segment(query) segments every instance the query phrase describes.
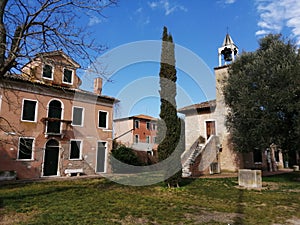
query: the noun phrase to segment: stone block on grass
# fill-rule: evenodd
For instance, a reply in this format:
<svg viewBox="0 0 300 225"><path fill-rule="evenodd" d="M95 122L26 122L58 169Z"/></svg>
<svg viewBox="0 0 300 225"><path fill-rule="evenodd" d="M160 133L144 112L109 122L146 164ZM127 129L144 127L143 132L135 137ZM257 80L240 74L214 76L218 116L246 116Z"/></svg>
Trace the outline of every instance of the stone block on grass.
<svg viewBox="0 0 300 225"><path fill-rule="evenodd" d="M238 173L238 180L239 186L247 188L262 188L262 174L261 170L260 170L241 169L240 169Z"/></svg>

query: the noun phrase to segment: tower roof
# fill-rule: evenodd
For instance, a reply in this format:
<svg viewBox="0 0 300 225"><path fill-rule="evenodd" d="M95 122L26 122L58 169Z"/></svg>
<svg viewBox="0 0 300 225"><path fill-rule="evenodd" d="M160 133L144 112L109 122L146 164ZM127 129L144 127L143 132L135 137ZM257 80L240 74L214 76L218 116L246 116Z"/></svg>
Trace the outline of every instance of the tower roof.
<svg viewBox="0 0 300 225"><path fill-rule="evenodd" d="M230 45L234 45L234 43L230 35L227 33L223 42L223 43L222 47Z"/></svg>
<svg viewBox="0 0 300 225"><path fill-rule="evenodd" d="M222 46L219 49L218 47L219 65L220 67L222 64L222 57L223 59L224 64L234 61L235 57L238 53L238 48L234 43L230 35L227 33L223 42Z"/></svg>

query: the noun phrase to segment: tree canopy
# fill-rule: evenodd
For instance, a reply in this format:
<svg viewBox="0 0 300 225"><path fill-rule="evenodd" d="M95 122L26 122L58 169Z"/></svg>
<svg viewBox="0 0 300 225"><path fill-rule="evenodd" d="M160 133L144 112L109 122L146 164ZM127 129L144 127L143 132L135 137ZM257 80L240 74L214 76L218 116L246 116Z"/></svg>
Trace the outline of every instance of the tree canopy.
<svg viewBox="0 0 300 225"><path fill-rule="evenodd" d="M160 68L160 98L161 102L160 109L160 118L161 118L158 122L158 138L159 142L158 151L159 161L162 161L166 159L171 156L174 151L179 148L184 148L181 133L183 128L180 120L177 115L177 109L175 97L176 97L176 84L177 78L176 73L175 62L174 45L172 35L168 33L167 29L165 26L163 30L162 43L161 61ZM176 154L176 163L175 161L167 168L165 168L166 183L170 186L178 186L178 183L181 177L181 167L180 154ZM177 173L173 175L174 171L177 171Z"/></svg>
<svg viewBox="0 0 300 225"><path fill-rule="evenodd" d="M299 117L300 107L300 57L296 46L293 41L284 39L280 34L271 34L259 40L259 47L255 52L243 53L229 66L229 75L225 80L224 91L225 103L229 108L229 113L227 117L227 127L231 131L232 137L236 150L243 152L253 151L256 147L263 150L267 148L273 143L285 150L292 151L300 148L300 121Z"/></svg>
<svg viewBox="0 0 300 225"><path fill-rule="evenodd" d="M25 60L30 60L38 53L58 50L62 49L75 60L82 59L89 65L94 59L92 53L96 56L106 47L92 40L87 24L83 21L90 17L102 16L103 9L117 3L117 0L90 0L88 1L82 0L1 0L0 2L0 77L3 77L6 72L10 71L14 68L19 70Z"/></svg>

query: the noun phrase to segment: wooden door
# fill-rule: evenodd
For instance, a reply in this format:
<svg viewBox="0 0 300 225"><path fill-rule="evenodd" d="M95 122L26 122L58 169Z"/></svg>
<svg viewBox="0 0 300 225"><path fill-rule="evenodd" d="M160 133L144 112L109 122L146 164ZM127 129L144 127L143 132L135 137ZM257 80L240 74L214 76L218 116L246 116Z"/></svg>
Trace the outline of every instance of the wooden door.
<svg viewBox="0 0 300 225"><path fill-rule="evenodd" d="M47 142L44 155L44 160L43 175L46 176L50 176L57 175L58 168L59 152L59 142L53 139Z"/></svg>
<svg viewBox="0 0 300 225"><path fill-rule="evenodd" d="M216 121L206 121L206 131L207 141L211 135L216 135L215 122Z"/></svg>

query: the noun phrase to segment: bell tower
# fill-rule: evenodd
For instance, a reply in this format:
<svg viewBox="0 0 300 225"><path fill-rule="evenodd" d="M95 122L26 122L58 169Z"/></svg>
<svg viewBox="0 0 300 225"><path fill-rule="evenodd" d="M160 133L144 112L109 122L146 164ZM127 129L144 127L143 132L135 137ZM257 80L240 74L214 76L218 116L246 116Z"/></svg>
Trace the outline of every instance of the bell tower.
<svg viewBox="0 0 300 225"><path fill-rule="evenodd" d="M234 43L230 35L227 33L223 42L222 46L219 48L218 48L219 66L225 65L229 63L234 61L235 59L235 57L238 53L238 48Z"/></svg>

